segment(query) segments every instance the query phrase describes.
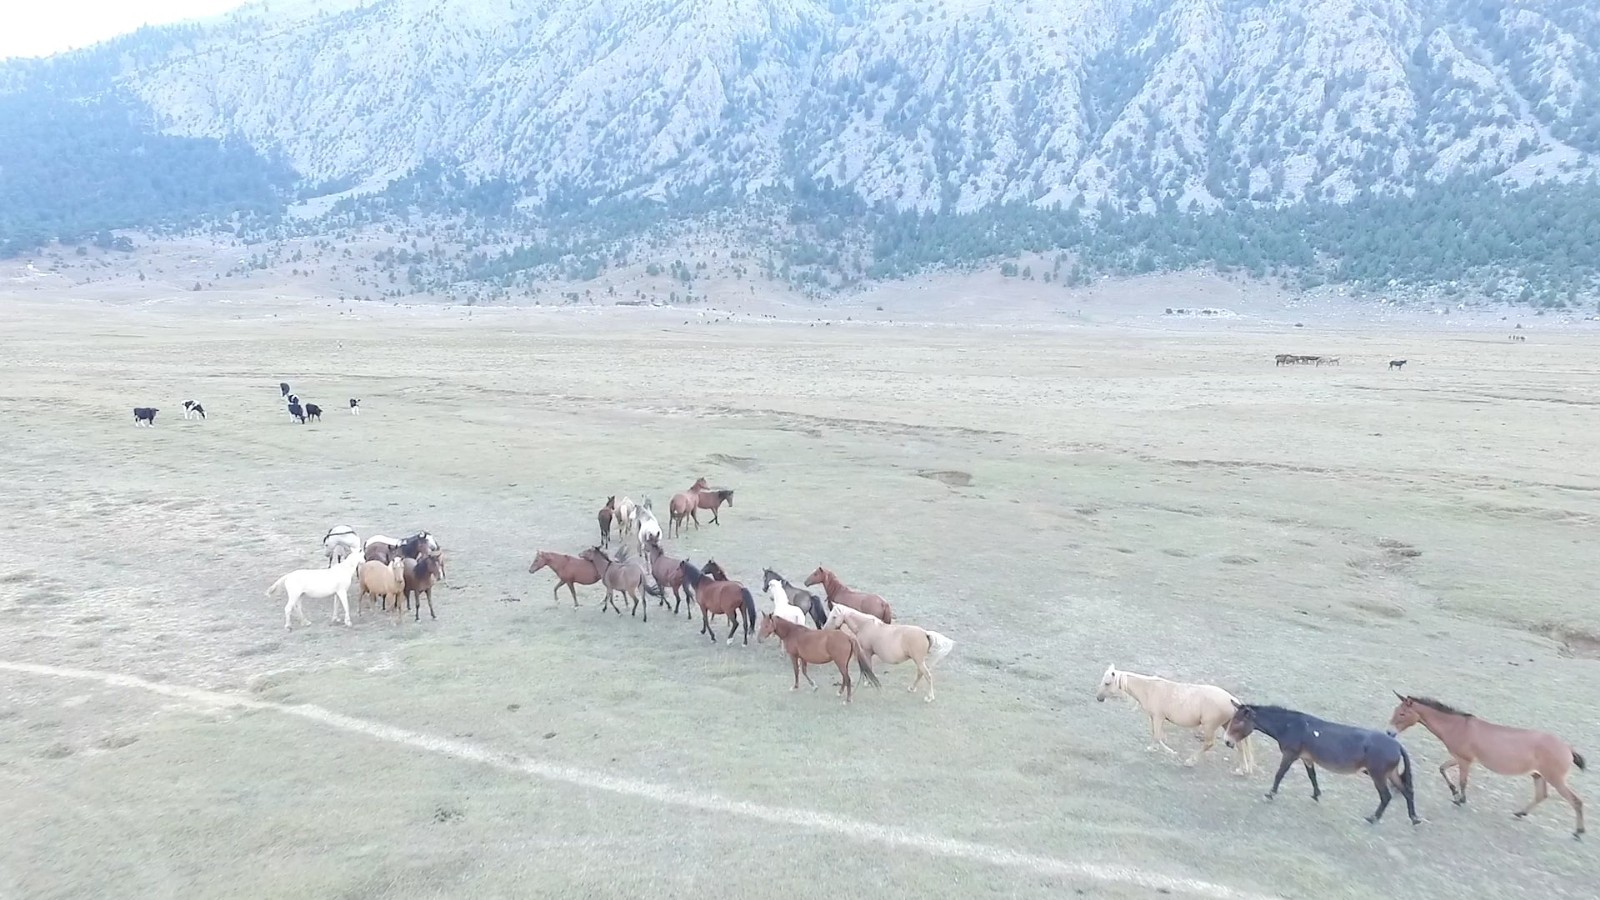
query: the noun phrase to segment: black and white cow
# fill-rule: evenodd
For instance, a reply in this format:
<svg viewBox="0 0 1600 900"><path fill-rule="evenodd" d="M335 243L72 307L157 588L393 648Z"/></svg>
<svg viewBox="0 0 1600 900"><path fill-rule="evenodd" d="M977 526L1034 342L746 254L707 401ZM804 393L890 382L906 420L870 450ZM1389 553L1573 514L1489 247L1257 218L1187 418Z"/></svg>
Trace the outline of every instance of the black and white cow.
<svg viewBox="0 0 1600 900"><path fill-rule="evenodd" d="M134 422L136 427L154 427L154 423L158 408L139 407L133 409Z"/></svg>
<svg viewBox="0 0 1600 900"><path fill-rule="evenodd" d="M301 424L305 424L306 420L306 416L305 411L301 405L297 396L289 395L288 413Z"/></svg>
<svg viewBox="0 0 1600 900"><path fill-rule="evenodd" d="M183 403L184 410L183 417L189 419L196 416L204 421L206 415L202 404L196 401L188 400Z"/></svg>
<svg viewBox="0 0 1600 900"><path fill-rule="evenodd" d="M360 398L351 398L349 401L349 407L352 415L360 415Z"/></svg>

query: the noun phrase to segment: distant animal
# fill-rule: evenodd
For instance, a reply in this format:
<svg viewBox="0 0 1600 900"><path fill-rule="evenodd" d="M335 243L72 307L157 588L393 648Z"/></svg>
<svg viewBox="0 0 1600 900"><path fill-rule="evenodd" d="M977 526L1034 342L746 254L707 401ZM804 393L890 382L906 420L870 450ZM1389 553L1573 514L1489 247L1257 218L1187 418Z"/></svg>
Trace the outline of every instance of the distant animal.
<svg viewBox="0 0 1600 900"><path fill-rule="evenodd" d="M1296 362L1296 354L1277 354L1275 358L1275 364L1278 366L1293 364Z"/></svg>
<svg viewBox="0 0 1600 900"><path fill-rule="evenodd" d="M659 543L662 538L662 529L650 506L650 501L647 497L641 506L636 507L635 516L637 538L641 545L652 542Z"/></svg>
<svg viewBox="0 0 1600 900"><path fill-rule="evenodd" d="M394 609L397 624L403 611L402 604L406 586L403 560L396 557L388 563L370 560L361 562L357 570L357 578L359 586L358 607L369 595L379 602L381 609Z"/></svg>
<svg viewBox="0 0 1600 900"><path fill-rule="evenodd" d="M293 404L298 404L301 402L299 396L294 394L290 394L287 398L287 402Z"/></svg>
<svg viewBox="0 0 1600 900"><path fill-rule="evenodd" d="M551 551L539 551L527 570L531 575L543 568L549 568L556 576L558 580L553 592L553 603L560 603L558 594L560 587L567 586L572 597L574 609L578 607L575 589L575 584L592 585L600 581L600 573L595 564L587 559Z"/></svg>
<svg viewBox="0 0 1600 900"><path fill-rule="evenodd" d="M613 602L614 592L618 592L631 601L631 615L637 615L642 601L641 595L649 591L654 579L650 576L649 569L643 561L620 554L615 560L600 547L592 547L578 555L593 564L600 575L600 581L606 589L606 596L601 607L602 612L609 605L620 615L620 603ZM643 621L648 622L648 601L643 601L644 612ZM660 590L658 585L655 592L659 595Z"/></svg>
<svg viewBox="0 0 1600 900"><path fill-rule="evenodd" d="M206 417L203 405L196 401L188 400L183 402L184 411L183 418L188 419L197 416L203 421Z"/></svg>
<svg viewBox="0 0 1600 900"><path fill-rule="evenodd" d="M334 623L339 624L339 610L343 610L343 624L351 626L348 590L357 568L363 561L353 553L337 564L326 569L299 569L281 576L265 593L269 597L282 587L288 599L285 608L285 629L291 629L291 613L297 614L302 625L310 624L303 613L302 601L306 596L314 599L333 598L337 600Z"/></svg>
<svg viewBox="0 0 1600 900"><path fill-rule="evenodd" d="M1586 770L1586 760L1562 739L1548 732L1510 727L1485 721L1432 698L1403 695L1395 692L1400 701L1392 713L1389 725L1390 734L1396 735L1419 722L1444 744L1450 758L1438 768L1457 805L1464 805L1470 768L1477 762L1496 774L1516 776L1531 775L1534 783L1534 795L1531 802L1514 815L1522 819L1546 799L1551 787L1572 806L1576 817L1574 837L1579 839L1585 833L1583 802L1567 783L1573 769ZM1452 766L1458 770L1459 786L1451 781L1446 773Z"/></svg>
<svg viewBox="0 0 1600 900"><path fill-rule="evenodd" d="M711 618L717 615L725 615L732 624L725 643L731 644L734 633L739 630L742 616L744 629L743 642L747 647L750 634L755 627L756 611L754 598L750 591L737 581L718 580L685 560L680 565L685 585L701 610L703 623L701 634L707 634L714 643L717 637L711 627Z"/></svg>
<svg viewBox="0 0 1600 900"><path fill-rule="evenodd" d="M768 636L776 634L790 658L794 669L794 682L791 690L798 691L800 677L804 676L814 691L818 686L809 676L808 668L810 664L823 664L831 662L837 667L841 677L838 693L846 704L852 702L853 686L848 666L853 658L857 661L863 677L876 686L880 683L861 653L861 646L854 635L838 630L813 630L773 616L766 616L762 620L758 637L758 643Z"/></svg>
<svg viewBox="0 0 1600 900"><path fill-rule="evenodd" d="M320 421L322 412L320 406L312 403L306 403L304 409L306 419L311 420Z"/></svg>
<svg viewBox="0 0 1600 900"><path fill-rule="evenodd" d="M329 560L330 567L360 549L362 545L356 532L348 526L342 525L337 525L329 530L322 541L325 553Z"/></svg>
<svg viewBox="0 0 1600 900"><path fill-rule="evenodd" d="M1314 363L1318 362L1321 358L1321 357L1313 355L1301 355L1296 358L1297 364Z"/></svg>
<svg viewBox="0 0 1600 900"><path fill-rule="evenodd" d="M360 415L360 398L350 398L349 403L349 408L352 415Z"/></svg>
<svg viewBox="0 0 1600 900"><path fill-rule="evenodd" d="M441 555L435 554L426 554L417 558L405 558L402 564L403 582L407 603L414 611L414 621L420 621L420 608L423 597L427 600L431 619L436 619L431 597L432 586L445 578Z"/></svg>
<svg viewBox="0 0 1600 900"><path fill-rule="evenodd" d="M1228 747L1235 747L1257 729L1278 743L1282 756L1267 798L1274 798L1286 773L1297 760L1302 762L1313 789L1312 800L1320 800L1320 790L1316 774L1317 764L1336 773L1367 773L1379 796L1379 806L1366 820L1376 825L1392 798L1391 786L1401 791L1412 824L1422 823L1415 810L1413 766L1403 745L1394 737L1378 731L1332 722L1282 707L1244 704L1237 707L1226 729Z"/></svg>
<svg viewBox="0 0 1600 900"><path fill-rule="evenodd" d="M290 396L290 385L286 382L280 382L280 386L282 397L286 398Z"/></svg>
<svg viewBox="0 0 1600 900"><path fill-rule="evenodd" d="M886 624L873 615L858 611L844 604L836 604L830 612L824 629L848 629L860 642L862 662L869 663L875 656L892 665L912 660L918 674L907 690L914 693L918 685L926 681L925 702L932 702L934 698L932 667L954 649L954 642L940 633L907 624Z"/></svg>
<svg viewBox="0 0 1600 900"><path fill-rule="evenodd" d="M156 408L140 407L133 409L134 422L136 427L154 427L155 417L159 410Z"/></svg>
<svg viewBox="0 0 1600 900"><path fill-rule="evenodd" d="M766 579L768 597L772 600L773 608L770 615L803 627L808 627L805 613L798 607L791 604L781 582L776 579Z"/></svg>
<svg viewBox="0 0 1600 900"><path fill-rule="evenodd" d="M694 603L684 604L682 560L667 556L659 544L652 542L643 546L646 557L650 562L652 575L663 590L659 603L666 606L665 589L671 588L674 600L671 608L672 612L675 616L680 607L685 607L687 617L693 619Z"/></svg>
<svg viewBox="0 0 1600 900"><path fill-rule="evenodd" d="M1126 696L1132 699L1149 718L1153 742L1147 750L1164 749L1175 756L1177 752L1164 741L1164 726L1168 723L1184 728L1195 728L1203 744L1184 764L1190 767L1214 747L1216 731L1226 728L1234 713L1238 699L1222 688L1209 685L1185 683L1119 670L1112 664L1101 678L1095 697L1101 703L1109 696ZM1239 741L1240 764L1234 774L1250 774L1254 769L1252 745L1247 737Z"/></svg>
<svg viewBox="0 0 1600 900"><path fill-rule="evenodd" d="M306 424L306 417L304 409L296 399L292 399L288 406L288 411L292 418L301 424Z"/></svg>
<svg viewBox="0 0 1600 900"><path fill-rule="evenodd" d="M1340 365L1340 357L1319 357L1316 362L1316 366L1329 365Z"/></svg>
<svg viewBox="0 0 1600 900"><path fill-rule="evenodd" d="M625 538L635 533L637 529L637 504L629 497L624 496L622 500L617 502L614 509L614 517L619 530L619 537Z"/></svg>
<svg viewBox="0 0 1600 900"><path fill-rule="evenodd" d="M1516 342L1525 342L1527 338L1523 335L1519 335L1513 334L1509 336L1511 341Z"/></svg>
<svg viewBox="0 0 1600 900"><path fill-rule="evenodd" d="M611 527L615 513L615 496L608 497L605 505L597 512L599 530L602 539L601 548L609 545Z"/></svg>
<svg viewBox="0 0 1600 900"><path fill-rule="evenodd" d="M822 628L827 619L828 611L825 601L815 594L794 585L774 570L768 568L763 571L763 582L778 581L784 590L790 603L796 606L809 615L817 628Z"/></svg>
<svg viewBox="0 0 1600 900"><path fill-rule="evenodd" d="M819 566L805 580L805 586L822 585L830 607L841 603L852 608L876 616L887 624L893 622L891 605L879 595L852 589L847 586L830 570Z"/></svg>
<svg viewBox="0 0 1600 900"><path fill-rule="evenodd" d="M1388 368L1392 370L1396 369L1400 369L1409 361L1405 359L1392 360L1391 359L1388 364Z"/></svg>
<svg viewBox="0 0 1600 900"><path fill-rule="evenodd" d="M709 509L712 515L711 524L720 525L718 514L719 507L725 503L731 508L733 504L734 491L730 489L704 489L693 494L698 504L688 512L697 529L698 526L697 510Z"/></svg>

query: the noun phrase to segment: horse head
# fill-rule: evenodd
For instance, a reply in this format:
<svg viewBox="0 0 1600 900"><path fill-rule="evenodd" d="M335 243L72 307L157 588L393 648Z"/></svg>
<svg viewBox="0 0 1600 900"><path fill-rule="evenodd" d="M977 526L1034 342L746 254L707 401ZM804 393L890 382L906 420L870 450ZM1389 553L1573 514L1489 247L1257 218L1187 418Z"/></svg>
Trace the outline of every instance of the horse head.
<svg viewBox="0 0 1600 900"><path fill-rule="evenodd" d="M1235 711L1234 715L1225 728L1225 743L1229 748L1233 748L1251 734L1256 727L1254 706L1242 705L1235 702Z"/></svg>
<svg viewBox="0 0 1600 900"><path fill-rule="evenodd" d="M1118 682L1118 673L1113 664L1108 666L1101 680L1096 693L1097 702L1103 702L1108 695L1114 695L1120 692L1120 686Z"/></svg>
<svg viewBox="0 0 1600 900"><path fill-rule="evenodd" d="M531 574L535 573L540 569L550 564L547 551L539 551L527 570Z"/></svg>
<svg viewBox="0 0 1600 900"><path fill-rule="evenodd" d="M807 586L814 586L824 584L827 578L830 573L824 568L819 566L807 577L804 583Z"/></svg>
<svg viewBox="0 0 1600 900"><path fill-rule="evenodd" d="M1417 704L1413 698L1394 692L1396 696L1400 701L1392 713L1386 733L1392 737L1412 726L1421 722L1422 718Z"/></svg>

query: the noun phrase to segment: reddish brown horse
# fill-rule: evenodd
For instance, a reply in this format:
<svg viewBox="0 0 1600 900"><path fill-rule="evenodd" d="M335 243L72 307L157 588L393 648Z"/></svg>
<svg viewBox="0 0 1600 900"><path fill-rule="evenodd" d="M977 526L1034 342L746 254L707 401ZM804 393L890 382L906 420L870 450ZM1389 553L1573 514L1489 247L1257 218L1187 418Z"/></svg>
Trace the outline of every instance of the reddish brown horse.
<svg viewBox="0 0 1600 900"><path fill-rule="evenodd" d="M863 677L875 686L880 683L860 651L860 647L854 635L838 630L821 630L811 629L771 615L763 617L757 642L774 633L778 636L791 660L795 675L792 690L797 691L801 675L815 691L818 686L809 676L808 665L832 662L838 668L841 678L838 694L843 696L846 704L851 702L853 687L848 667L852 660L858 660Z"/></svg>
<svg viewBox="0 0 1600 900"><path fill-rule="evenodd" d="M600 579L600 573L594 564L584 559L552 551L539 551L528 570L530 574L535 573L542 568L548 567L558 578L558 582L553 591L553 602L558 602L558 594L560 586L567 586L572 596L574 608L578 606L574 584L595 585Z"/></svg>
<svg viewBox="0 0 1600 900"><path fill-rule="evenodd" d="M841 604L876 617L887 624L892 622L892 608L884 598L878 595L849 588L831 571L819 566L805 581L806 586L823 586L828 604Z"/></svg>
<svg viewBox="0 0 1600 900"><path fill-rule="evenodd" d="M689 490L673 495L669 505L669 534L681 534L681 526L684 520L693 521L697 530L699 525L697 514L698 510L709 509L712 514L712 523L720 525L718 513L720 507L724 502L732 508L734 491L726 489L712 489L708 487L705 478L699 478Z"/></svg>
<svg viewBox="0 0 1600 900"><path fill-rule="evenodd" d="M671 609L675 616L685 599L681 593L684 585L683 572L681 568L682 560L667 556L656 542L644 542L644 551L651 564L651 572L663 590L663 594L659 601L665 607L665 589L671 587L674 600ZM692 602L686 605L686 615L692 619L694 607Z"/></svg>
<svg viewBox="0 0 1600 900"><path fill-rule="evenodd" d="M714 563L708 562L705 572L685 560L680 565L684 583L701 610L703 623L701 634L707 634L714 643L716 638L710 623L712 616L726 615L732 624L726 642L730 645L734 634L739 629L742 614L744 629L743 643L747 646L750 633L755 627L756 609L752 593L737 581L719 580L709 573Z"/></svg>
<svg viewBox="0 0 1600 900"><path fill-rule="evenodd" d="M615 514L615 496L611 495L605 505L599 510L597 515L599 529L602 540L601 547L605 548L609 543L609 535Z"/></svg>

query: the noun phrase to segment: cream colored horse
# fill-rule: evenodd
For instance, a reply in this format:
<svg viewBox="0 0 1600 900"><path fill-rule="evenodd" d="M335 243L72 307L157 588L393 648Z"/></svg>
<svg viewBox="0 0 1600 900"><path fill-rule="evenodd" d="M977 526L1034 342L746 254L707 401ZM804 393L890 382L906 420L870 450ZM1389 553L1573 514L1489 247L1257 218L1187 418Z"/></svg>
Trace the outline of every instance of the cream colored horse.
<svg viewBox="0 0 1600 900"><path fill-rule="evenodd" d="M1096 700L1102 702L1109 696L1128 696L1149 716L1153 742L1147 750L1164 749L1176 756L1178 752L1164 742L1164 725L1169 722L1179 727L1196 729L1203 742L1202 747L1184 764L1194 766L1202 755L1213 748L1217 729L1226 727L1240 701L1227 691L1215 686L1184 683L1119 670L1113 665L1106 670L1096 693ZM1241 765L1234 774L1250 774L1255 769L1249 740L1239 742Z"/></svg>
<svg viewBox="0 0 1600 900"><path fill-rule="evenodd" d="M917 669L917 677L907 689L914 692L922 681L928 682L924 701L931 702L935 697L931 669L933 665L952 651L955 642L941 634L911 624L886 624L877 617L838 603L833 605L823 629L845 628L854 634L861 646L862 657L869 666L874 655L892 665L911 660Z"/></svg>

